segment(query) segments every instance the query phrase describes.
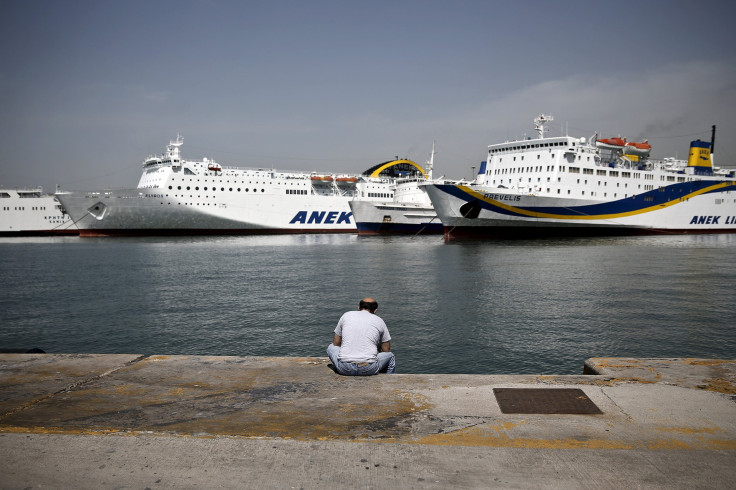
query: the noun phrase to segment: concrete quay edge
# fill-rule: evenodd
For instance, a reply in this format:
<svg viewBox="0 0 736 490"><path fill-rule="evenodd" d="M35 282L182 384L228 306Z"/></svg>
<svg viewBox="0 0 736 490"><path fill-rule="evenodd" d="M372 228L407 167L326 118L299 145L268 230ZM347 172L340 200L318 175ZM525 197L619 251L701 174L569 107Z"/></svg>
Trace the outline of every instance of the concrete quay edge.
<svg viewBox="0 0 736 490"><path fill-rule="evenodd" d="M197 436L272 437L309 440L355 440L431 444L536 447L601 447L618 448L658 446L736 449L736 416L719 422L718 415L736 409L736 360L592 358L585 361L584 372L598 375L503 375L403 374L368 377L342 377L329 370L327 358L295 358L65 354L0 354L0 432L73 433L79 434L144 433ZM503 387L579 387L603 411L603 415L505 414L500 411L492 389ZM590 437L566 437L565 426L585 427ZM539 419L541 431L533 429Z"/></svg>
<svg viewBox="0 0 736 490"><path fill-rule="evenodd" d="M736 360L596 358L586 360L582 375L505 375L403 374L345 378L329 370L327 358L303 358L77 354L0 354L0 473L7 476L3 489L36 484L89 487L108 484L121 487L156 483L154 468L166 476L158 486L208 485L206 460L219 472L218 486L242 486L244 474L260 488L350 486L358 488L413 487L588 488L591 482L604 489L630 485L652 488L729 488L736 465ZM592 415L502 413L493 388L579 388L603 413ZM71 453L83 455L79 467L55 472L49 461L63 467ZM282 473L268 481L258 471L258 465L271 466L280 460ZM119 476L123 470L136 474L121 483ZM334 463L345 460L353 464L348 470ZM85 462L84 458L93 447L95 456ZM200 472L186 472L199 464Z"/></svg>

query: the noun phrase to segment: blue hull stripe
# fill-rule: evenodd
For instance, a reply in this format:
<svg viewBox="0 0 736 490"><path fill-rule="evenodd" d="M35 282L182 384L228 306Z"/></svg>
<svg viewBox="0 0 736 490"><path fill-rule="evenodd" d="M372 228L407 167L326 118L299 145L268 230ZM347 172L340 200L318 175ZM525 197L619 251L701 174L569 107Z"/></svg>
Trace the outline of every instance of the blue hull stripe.
<svg viewBox="0 0 736 490"><path fill-rule="evenodd" d="M564 207L554 206L525 207L513 206L504 201L493 199L466 186L454 185L437 185L439 189L459 199L469 202L476 201L482 209L509 216L560 219L573 219L590 220L618 218L655 211L678 204L701 194L718 193L732 190L736 190L736 182L710 181L695 181L691 182L674 184L630 197L613 201L579 206Z"/></svg>

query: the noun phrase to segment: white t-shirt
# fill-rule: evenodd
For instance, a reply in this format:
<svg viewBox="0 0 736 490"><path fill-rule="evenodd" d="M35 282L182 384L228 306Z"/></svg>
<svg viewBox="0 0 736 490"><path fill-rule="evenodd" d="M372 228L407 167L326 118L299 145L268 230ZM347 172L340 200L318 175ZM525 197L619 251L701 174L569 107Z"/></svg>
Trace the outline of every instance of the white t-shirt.
<svg viewBox="0 0 736 490"><path fill-rule="evenodd" d="M334 332L342 338L339 355L339 361L360 363L367 362L375 362L377 359L378 347L381 343L390 341L391 337L385 323L380 317L365 310L345 312L340 319Z"/></svg>

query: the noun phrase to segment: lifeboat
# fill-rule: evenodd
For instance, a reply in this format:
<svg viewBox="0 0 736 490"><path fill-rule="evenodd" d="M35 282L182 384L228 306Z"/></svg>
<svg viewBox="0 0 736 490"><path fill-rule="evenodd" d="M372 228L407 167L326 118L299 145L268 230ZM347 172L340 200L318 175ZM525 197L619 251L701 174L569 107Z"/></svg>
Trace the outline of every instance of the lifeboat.
<svg viewBox="0 0 736 490"><path fill-rule="evenodd" d="M597 135L595 145L599 148L613 150L622 150L626 144L626 140L619 137L609 138L597 138Z"/></svg>
<svg viewBox="0 0 736 490"><path fill-rule="evenodd" d="M627 142L624 148L624 152L625 154L641 156L648 156L651 150L651 146L647 141L639 143L635 142Z"/></svg>
<svg viewBox="0 0 736 490"><path fill-rule="evenodd" d="M326 176L313 175L311 178L312 184L317 185L327 185L331 184L334 180L335 179L331 176Z"/></svg>
<svg viewBox="0 0 736 490"><path fill-rule="evenodd" d="M222 171L222 168L218 165L214 164L213 166L212 164L208 166L208 169L209 171L220 172Z"/></svg>
<svg viewBox="0 0 736 490"><path fill-rule="evenodd" d="M350 187L354 187L357 183L358 182L358 178L356 177L344 176L340 177L337 177L335 180L338 185L338 186L350 188Z"/></svg>

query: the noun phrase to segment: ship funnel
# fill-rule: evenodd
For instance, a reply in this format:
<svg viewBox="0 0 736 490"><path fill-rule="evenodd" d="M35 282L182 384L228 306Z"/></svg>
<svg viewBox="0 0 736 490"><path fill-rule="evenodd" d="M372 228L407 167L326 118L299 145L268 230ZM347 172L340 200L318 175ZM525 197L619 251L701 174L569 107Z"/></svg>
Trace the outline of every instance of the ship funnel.
<svg viewBox="0 0 736 490"><path fill-rule="evenodd" d="M713 169L711 157L711 149L712 143L699 140L691 141L687 167L689 173L697 175L713 175Z"/></svg>

